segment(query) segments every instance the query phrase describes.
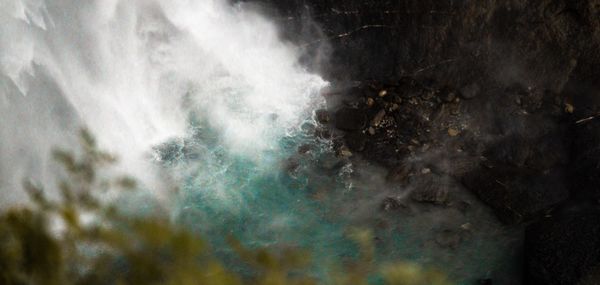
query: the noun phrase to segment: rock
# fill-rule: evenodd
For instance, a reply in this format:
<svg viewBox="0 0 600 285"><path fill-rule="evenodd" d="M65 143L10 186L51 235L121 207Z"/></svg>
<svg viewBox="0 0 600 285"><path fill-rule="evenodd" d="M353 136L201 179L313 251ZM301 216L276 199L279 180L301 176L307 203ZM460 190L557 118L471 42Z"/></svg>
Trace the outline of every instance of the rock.
<svg viewBox="0 0 600 285"><path fill-rule="evenodd" d="M572 190L574 194L579 197L584 197L590 200L600 200L600 175L598 175L598 167L600 163L600 120L596 119L597 120L584 123L574 129L573 136L573 142L571 162L569 166L573 179L573 185Z"/></svg>
<svg viewBox="0 0 600 285"><path fill-rule="evenodd" d="M400 165L395 167L390 170L389 171L386 177L386 181L393 183L404 182L407 178L410 173L410 168L404 165Z"/></svg>
<svg viewBox="0 0 600 285"><path fill-rule="evenodd" d="M183 158L184 154L184 144L182 140L177 139L173 139L154 147L154 151L156 156L160 162L167 163L172 163Z"/></svg>
<svg viewBox="0 0 600 285"><path fill-rule="evenodd" d="M569 196L564 169L555 169L545 172L540 172L528 169L504 165L493 165L492 168L481 167L466 174L463 178L463 184L471 191L477 195L480 200L492 207L497 217L505 224L515 224L524 222L541 215L556 205L566 200Z"/></svg>
<svg viewBox="0 0 600 285"><path fill-rule="evenodd" d="M378 94L379 97L384 97L388 94L387 90L381 90Z"/></svg>
<svg viewBox="0 0 600 285"><path fill-rule="evenodd" d="M558 131L552 131L547 134L541 136L537 138L525 138L519 135L513 135L507 136L490 146L484 151L483 156L494 163L506 164L517 167L526 167L539 170L546 170L561 165L566 165L568 162L568 151L564 141L565 133Z"/></svg>
<svg viewBox="0 0 600 285"><path fill-rule="evenodd" d="M484 279L480 279L477 281L477 285L492 285L493 283L492 284L492 279L486 278Z"/></svg>
<svg viewBox="0 0 600 285"><path fill-rule="evenodd" d="M471 99L476 97L480 92L480 86L476 83L475 82L465 86L460 89L460 95L465 99Z"/></svg>
<svg viewBox="0 0 600 285"><path fill-rule="evenodd" d="M371 126L372 126L376 127L380 125L381 121L382 121L386 114L385 110L382 109L375 115L371 122Z"/></svg>
<svg viewBox="0 0 600 285"><path fill-rule="evenodd" d="M448 131L447 130L449 136L454 137L458 136L460 133L460 131L456 129L452 128L449 128Z"/></svg>
<svg viewBox="0 0 600 285"><path fill-rule="evenodd" d="M338 155L341 157L351 157L353 154L347 146L342 146L338 151Z"/></svg>
<svg viewBox="0 0 600 285"><path fill-rule="evenodd" d="M321 124L325 124L329 123L330 119L330 116L328 111L324 109L320 109L315 111L315 118L317 122Z"/></svg>
<svg viewBox="0 0 600 285"><path fill-rule="evenodd" d="M466 231L471 231L472 229L472 224L470 223L466 223L461 225L461 229L462 229Z"/></svg>
<svg viewBox="0 0 600 285"><path fill-rule="evenodd" d="M364 128L366 124L367 119L365 114L361 111L357 109L344 107L338 110L335 114L335 124L336 128L346 131L351 131L360 130Z"/></svg>
<svg viewBox="0 0 600 285"><path fill-rule="evenodd" d="M390 140L388 136L383 136L375 135L370 138L367 143L365 149L363 153L364 157L383 166L392 168L402 163L402 162L407 154L404 150L399 150Z"/></svg>
<svg viewBox="0 0 600 285"><path fill-rule="evenodd" d="M352 132L345 135L344 139L349 149L356 152L360 152L364 150L367 141L367 137L361 132L357 131L356 132Z"/></svg>
<svg viewBox="0 0 600 285"><path fill-rule="evenodd" d="M374 128L373 127L369 127L368 129L368 133L371 135L375 135L376 132Z"/></svg>
<svg viewBox="0 0 600 285"><path fill-rule="evenodd" d="M461 153L457 154L444 154L444 157L437 160L435 165L433 165L435 172L447 174L448 175L460 177L476 168L478 168L480 163L480 158L471 156Z"/></svg>
<svg viewBox="0 0 600 285"><path fill-rule="evenodd" d="M449 103L455 100L456 98L456 92L452 90L446 88L441 90L440 91L440 99L445 102L448 103Z"/></svg>
<svg viewBox="0 0 600 285"><path fill-rule="evenodd" d="M381 206L381 210L388 212L400 210L406 208L407 206L405 205L399 200L395 198L391 197L387 197L382 201Z"/></svg>
<svg viewBox="0 0 600 285"><path fill-rule="evenodd" d="M592 212L569 213L559 216L544 219L529 226L526 231L525 244L525 284L543 284L547 285L578 284L599 284L597 283L582 283L584 279L600 266L600 214L597 210Z"/></svg>
<svg viewBox="0 0 600 285"><path fill-rule="evenodd" d="M427 175L421 175L418 177L411 180L411 184L416 186L410 196L413 201L424 203L430 203L439 205L447 203L449 194L449 186L441 181L441 177L432 173Z"/></svg>
<svg viewBox="0 0 600 285"><path fill-rule="evenodd" d="M422 93L424 94L421 95L421 99L425 100L423 101L428 101L435 97L437 92L432 90L428 90Z"/></svg>
<svg viewBox="0 0 600 285"><path fill-rule="evenodd" d="M284 166L283 166L287 173L292 174L296 172L300 166L300 162L295 158L289 158L284 162Z"/></svg>
<svg viewBox="0 0 600 285"><path fill-rule="evenodd" d="M465 213L471 208L471 204L469 202L463 201L458 201L455 206L461 213Z"/></svg>
<svg viewBox="0 0 600 285"><path fill-rule="evenodd" d="M312 146L308 144L304 144L300 146L299 146L297 150L299 154L305 154L311 151L312 147Z"/></svg>
<svg viewBox="0 0 600 285"><path fill-rule="evenodd" d="M332 136L331 132L329 129L325 128L319 128L315 129L315 135L317 138L326 139L330 139Z"/></svg>
<svg viewBox="0 0 600 285"><path fill-rule="evenodd" d="M415 201L424 203L443 204L447 202L448 196L448 190L442 187L428 186L429 187L419 188L413 192L412 191L411 198Z"/></svg>
<svg viewBox="0 0 600 285"><path fill-rule="evenodd" d="M497 143L489 147L483 154L484 157L493 162L519 167L524 166L530 154L532 144L521 137L515 136L508 136Z"/></svg>
<svg viewBox="0 0 600 285"><path fill-rule="evenodd" d="M332 154L327 154L329 155L324 155L318 158L317 164L321 171L322 171L328 175L335 175L341 169L346 165L346 161L344 159Z"/></svg>
<svg viewBox="0 0 600 285"><path fill-rule="evenodd" d="M515 104L520 105L522 105L521 97L517 97L515 100Z"/></svg>
<svg viewBox="0 0 600 285"><path fill-rule="evenodd" d="M369 97L368 99L367 97L366 104L368 107L372 107L375 103L374 99Z"/></svg>
<svg viewBox="0 0 600 285"><path fill-rule="evenodd" d="M565 102L565 107L564 109L566 113L571 114L574 112L574 106L572 104L566 103Z"/></svg>

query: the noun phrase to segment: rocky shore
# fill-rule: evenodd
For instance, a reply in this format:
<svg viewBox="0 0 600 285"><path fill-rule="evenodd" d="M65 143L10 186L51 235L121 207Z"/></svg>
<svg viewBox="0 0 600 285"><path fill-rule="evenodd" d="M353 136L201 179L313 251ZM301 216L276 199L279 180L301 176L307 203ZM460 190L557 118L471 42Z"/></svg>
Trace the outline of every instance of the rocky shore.
<svg viewBox="0 0 600 285"><path fill-rule="evenodd" d="M433 0L373 1L348 0L342 1L291 0L287 1L267 1L266 12L276 15L286 37L305 49L308 65L327 76L334 85L323 94L328 102L327 109L315 111L315 119L323 126L315 133L332 139L339 155L364 159L386 168L388 183L413 186L412 201L466 208L466 204L449 199L448 188L439 185L449 177L474 194L494 211L498 219L508 226L525 227L522 280L517 280L515 284L597 284L600 266L600 237L598 233L600 199L600 0L562 1L437 1ZM401 207L401 202L389 199L381 202L384 208Z"/></svg>

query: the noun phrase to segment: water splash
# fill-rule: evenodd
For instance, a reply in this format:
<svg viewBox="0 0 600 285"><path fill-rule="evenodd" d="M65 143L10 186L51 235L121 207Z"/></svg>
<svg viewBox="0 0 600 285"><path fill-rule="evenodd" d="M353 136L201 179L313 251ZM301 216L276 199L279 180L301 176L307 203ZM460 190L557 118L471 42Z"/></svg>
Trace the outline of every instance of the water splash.
<svg viewBox="0 0 600 285"><path fill-rule="evenodd" d="M230 149L252 156L259 155L260 151L273 147L271 138L282 135L299 122L325 82L319 77L303 70L297 63L299 55L294 48L282 42L274 25L255 12L217 0L191 1L83 1L1 0L0 11L0 119L5 126L0 131L1 189L10 189L19 183L26 172L41 180L49 176L50 162L44 162L51 146L69 145L76 126L87 125L97 137L102 147L120 156L124 168L154 185L145 158L153 146L174 137L184 137L190 112L198 112L213 127L220 129L223 143Z"/></svg>

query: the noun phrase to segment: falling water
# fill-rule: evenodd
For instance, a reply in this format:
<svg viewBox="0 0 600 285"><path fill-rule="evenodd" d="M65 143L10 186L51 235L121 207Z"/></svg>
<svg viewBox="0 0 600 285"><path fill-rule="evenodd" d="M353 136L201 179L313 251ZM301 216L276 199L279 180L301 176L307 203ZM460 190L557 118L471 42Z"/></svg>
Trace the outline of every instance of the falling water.
<svg viewBox="0 0 600 285"><path fill-rule="evenodd" d="M276 26L264 17L241 4L232 5L220 0L47 0L0 0L0 180L1 204L18 203L24 198L15 190L25 176L52 186L55 166L48 158L52 147L74 147L76 130L84 124L96 135L101 147L121 157L120 167L140 179L151 193L165 196L164 172L180 189L171 208L174 220L202 233L216 245L223 244L223 237L232 234L250 246L291 246L311 249L319 260L341 260L357 253L344 231L351 226L373 226L373 217L380 217L379 202L383 197L369 185L347 160L336 157L330 150L329 142L317 140L312 136L315 125L311 115L313 110L324 104L318 93L327 83L317 75L309 73L299 65L299 50L279 38ZM425 243L436 221L431 213L415 218L386 218L389 228L375 231L380 237L381 260L408 259L445 266L458 279L470 280L475 276L484 276L504 259L496 253L509 242L483 230L496 227L489 213L484 211L470 214L479 217L482 234L476 234L468 249L452 254ZM300 146L310 150L305 154L297 153ZM462 259L459 265L453 259Z"/></svg>
<svg viewBox="0 0 600 285"><path fill-rule="evenodd" d="M19 183L23 174L39 174L39 178L50 176L45 160L51 147L65 144L74 127L85 124L97 135L102 147L120 155L128 170L139 176L148 176L142 157L155 145L170 138L184 136L191 111L201 113L211 126L219 129L224 143L229 149L255 156L262 150L273 148L271 137L280 136L297 124L318 91L325 83L322 79L303 70L297 63L298 54L295 49L279 40L275 26L257 14L216 0L196 1L76 1L2 0L0 8L0 69L1 73L0 118L4 127L0 130L1 188L6 189Z"/></svg>

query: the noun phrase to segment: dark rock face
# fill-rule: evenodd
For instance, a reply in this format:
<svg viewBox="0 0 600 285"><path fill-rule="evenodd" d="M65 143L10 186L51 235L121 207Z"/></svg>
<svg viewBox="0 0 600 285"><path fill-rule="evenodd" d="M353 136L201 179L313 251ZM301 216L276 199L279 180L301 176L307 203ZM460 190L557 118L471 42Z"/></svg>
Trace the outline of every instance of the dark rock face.
<svg viewBox="0 0 600 285"><path fill-rule="evenodd" d="M335 127L344 132L340 146L344 145L353 152L390 169L388 180L398 183L407 183L406 178L413 172L429 167L439 174L449 175L459 180L482 200L493 208L500 220L508 224L517 224L538 217L569 198L568 168L570 147L568 114L563 108L565 98L558 94L517 85L466 100L447 94L458 94L457 89L430 81L404 77L393 83L367 82L326 98L341 105L335 115ZM444 205L446 193L441 185L430 187L414 178L408 185L420 185L413 195L413 200Z"/></svg>
<svg viewBox="0 0 600 285"><path fill-rule="evenodd" d="M574 195L580 199L600 201L600 124L600 120L596 119L576 125L573 131L573 137L574 143L572 155L572 174ZM584 118L590 118L586 114Z"/></svg>
<svg viewBox="0 0 600 285"><path fill-rule="evenodd" d="M346 134L344 138L346 143L350 150L357 152L359 152L363 151L367 142L367 138L366 135L361 132L353 132Z"/></svg>
<svg viewBox="0 0 600 285"><path fill-rule="evenodd" d="M284 1L262 0L276 8L287 33L300 37L299 42L313 55L325 53L329 60L320 68L333 78L345 78L355 80L396 78L408 75L421 75L447 79L461 88L477 81L482 90L487 81L479 80L487 76L492 81L516 81L533 86L546 86L554 90L560 89L570 78L571 73L578 68L584 72L595 69L600 58L597 52L600 42L600 24L598 0L570 1L565 0L513 1L447 1L425 0L375 1L353 0L338 1L332 0L288 0Z"/></svg>
<svg viewBox="0 0 600 285"><path fill-rule="evenodd" d="M465 176L464 182L468 188L475 192L478 197L494 209L499 219L505 223L510 224L519 223L541 215L553 206L566 200L569 194L566 186L563 172L559 171L554 171L546 173L540 173L529 171L524 171L515 167L503 166L497 166L491 169L479 169Z"/></svg>
<svg viewBox="0 0 600 285"><path fill-rule="evenodd" d="M475 82L474 82L467 85L460 89L460 93L463 98L467 99L471 99L476 97L480 93L480 89L479 85Z"/></svg>
<svg viewBox="0 0 600 285"><path fill-rule="evenodd" d="M346 131L352 131L359 130L365 127L366 123L366 118L365 114L356 109L343 107L335 113L335 125L338 129Z"/></svg>
<svg viewBox="0 0 600 285"><path fill-rule="evenodd" d="M599 284L597 283L579 283L588 278L600 264L600 213L583 213L571 214L560 217L543 219L527 228L525 248L526 252L526 284L538 285L571 284Z"/></svg>
<svg viewBox="0 0 600 285"><path fill-rule="evenodd" d="M585 204L600 210L600 84L600 0L476 1L402 0L397 1L333 0L262 0L273 7L286 36L304 49L307 64L334 82L360 82L357 86L327 97L334 126L342 132L340 144L365 158L389 169L388 182L403 185L410 184L414 173L427 166L437 175L448 175L460 181L494 210L504 223L518 224L538 219L562 204ZM597 214L560 215L534 223L527 232L526 284L576 284L598 260L600 249ZM424 191L417 199L431 200L440 195ZM319 133L331 137L329 130L318 129ZM388 208L395 208L394 203L387 201ZM492 284L486 278L480 284Z"/></svg>

